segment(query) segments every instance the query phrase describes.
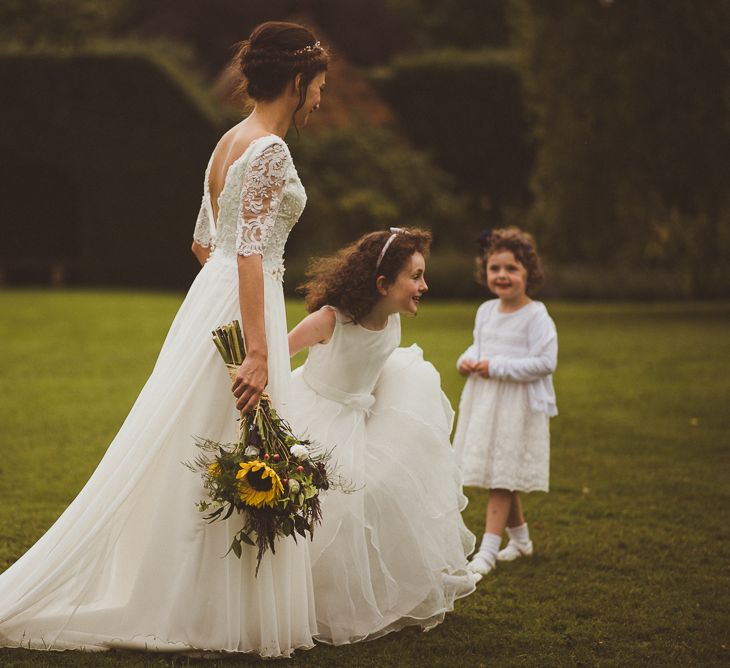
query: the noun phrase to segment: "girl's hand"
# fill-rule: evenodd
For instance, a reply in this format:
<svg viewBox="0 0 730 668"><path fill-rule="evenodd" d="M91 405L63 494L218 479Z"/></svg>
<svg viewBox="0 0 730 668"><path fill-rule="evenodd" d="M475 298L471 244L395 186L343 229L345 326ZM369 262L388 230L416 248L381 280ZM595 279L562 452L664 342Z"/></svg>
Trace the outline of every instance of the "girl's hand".
<svg viewBox="0 0 730 668"><path fill-rule="evenodd" d="M266 356L252 352L248 353L244 361L239 367L232 388L232 392L237 399L236 407L244 413L256 407L258 401L268 382L268 366Z"/></svg>
<svg viewBox="0 0 730 668"><path fill-rule="evenodd" d="M489 360L480 360L474 367L474 372L478 373L481 377L485 378L489 378Z"/></svg>
<svg viewBox="0 0 730 668"><path fill-rule="evenodd" d="M476 368L476 362L470 359L464 359L458 367L458 371L461 375L466 376L474 372Z"/></svg>

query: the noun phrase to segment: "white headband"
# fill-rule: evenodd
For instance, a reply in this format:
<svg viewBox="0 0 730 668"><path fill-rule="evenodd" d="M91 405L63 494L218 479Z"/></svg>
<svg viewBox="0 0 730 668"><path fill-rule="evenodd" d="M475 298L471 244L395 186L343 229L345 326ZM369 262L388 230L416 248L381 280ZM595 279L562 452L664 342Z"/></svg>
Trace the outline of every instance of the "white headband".
<svg viewBox="0 0 730 668"><path fill-rule="evenodd" d="M377 272L387 250L399 232L400 233L408 233L403 228L391 227L390 230L391 234L385 243L381 251L376 264L375 270Z"/></svg>

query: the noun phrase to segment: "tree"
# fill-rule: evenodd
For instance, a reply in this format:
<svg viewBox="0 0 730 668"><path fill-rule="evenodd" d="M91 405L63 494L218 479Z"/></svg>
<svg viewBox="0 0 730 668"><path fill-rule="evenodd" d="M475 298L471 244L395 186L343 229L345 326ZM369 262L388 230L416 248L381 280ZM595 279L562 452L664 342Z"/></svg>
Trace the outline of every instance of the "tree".
<svg viewBox="0 0 730 668"><path fill-rule="evenodd" d="M113 28L126 8L126 0L107 0L103 3L96 0L4 0L0 5L0 36L4 42L14 41L24 46L35 46L41 44L59 44L77 45L90 39L108 34Z"/></svg>
<svg viewBox="0 0 730 668"><path fill-rule="evenodd" d="M687 261L697 295L712 293L714 280L705 269L730 257L725 231L730 210L726 177L730 170L730 126L727 107L730 90L730 1L718 0L696 3L672 0L656 3L617 0L514 0L511 7L527 100L536 118L535 131L539 146L533 185L537 198L533 214L546 247L561 260L580 258L594 262L638 262L652 267Z"/></svg>

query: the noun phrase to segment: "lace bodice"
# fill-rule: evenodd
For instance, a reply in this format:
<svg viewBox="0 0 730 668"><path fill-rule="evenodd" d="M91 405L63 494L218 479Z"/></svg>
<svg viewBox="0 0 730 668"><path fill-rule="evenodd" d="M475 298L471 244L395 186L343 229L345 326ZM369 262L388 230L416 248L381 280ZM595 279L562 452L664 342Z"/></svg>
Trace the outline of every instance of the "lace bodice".
<svg viewBox="0 0 730 668"><path fill-rule="evenodd" d="M218 201L218 221L214 219L209 187L209 177L212 161L212 155L205 172L203 197L193 237L200 246L212 248L209 258L222 256L233 257L237 254L247 256L256 254L262 256L264 271L277 280L282 281L284 271L283 254L286 241L291 230L303 211L306 201L306 194L296 171L287 146L281 138L275 135L268 135L254 140L237 160L229 167Z"/></svg>

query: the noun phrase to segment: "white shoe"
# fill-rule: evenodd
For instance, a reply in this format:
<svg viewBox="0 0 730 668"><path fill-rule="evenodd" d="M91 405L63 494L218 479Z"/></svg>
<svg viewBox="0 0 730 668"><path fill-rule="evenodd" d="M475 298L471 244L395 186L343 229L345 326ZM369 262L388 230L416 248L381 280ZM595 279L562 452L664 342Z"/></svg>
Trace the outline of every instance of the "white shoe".
<svg viewBox="0 0 730 668"><path fill-rule="evenodd" d="M533 545L532 541L528 541L525 545L520 544L515 541L510 539L506 547L498 552L497 556L497 560L502 561L512 561L523 556L531 556L533 553Z"/></svg>
<svg viewBox="0 0 730 668"><path fill-rule="evenodd" d="M482 575L478 573L470 571L463 575L458 575L442 574L442 581L445 587L451 591L458 598L472 592L476 584L482 579Z"/></svg>
<svg viewBox="0 0 730 668"><path fill-rule="evenodd" d="M472 558L470 562L468 563L467 568L474 573L482 575L486 575L496 567L496 561L493 555L483 552L477 552Z"/></svg>

